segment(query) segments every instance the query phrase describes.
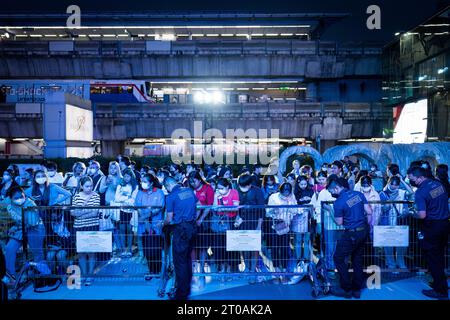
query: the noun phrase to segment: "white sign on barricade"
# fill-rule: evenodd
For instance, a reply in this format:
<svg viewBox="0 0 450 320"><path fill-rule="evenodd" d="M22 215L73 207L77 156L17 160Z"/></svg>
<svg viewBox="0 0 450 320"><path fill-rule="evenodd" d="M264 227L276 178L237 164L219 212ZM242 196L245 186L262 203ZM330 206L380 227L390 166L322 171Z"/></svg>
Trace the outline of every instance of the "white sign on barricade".
<svg viewBox="0 0 450 320"><path fill-rule="evenodd" d="M373 247L408 247L409 241L409 226L374 226L373 233Z"/></svg>
<svg viewBox="0 0 450 320"><path fill-rule="evenodd" d="M107 252L112 253L112 231L76 231L76 248L78 253L88 253Z"/></svg>
<svg viewBox="0 0 450 320"><path fill-rule="evenodd" d="M226 251L261 251L261 230L226 230Z"/></svg>

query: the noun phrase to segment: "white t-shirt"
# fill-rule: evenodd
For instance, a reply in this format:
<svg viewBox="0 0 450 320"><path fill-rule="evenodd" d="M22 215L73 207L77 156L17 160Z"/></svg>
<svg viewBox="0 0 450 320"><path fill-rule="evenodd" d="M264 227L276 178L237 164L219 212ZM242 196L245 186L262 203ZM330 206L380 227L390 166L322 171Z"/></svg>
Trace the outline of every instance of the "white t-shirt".
<svg viewBox="0 0 450 320"><path fill-rule="evenodd" d="M48 176L48 180L50 184L51 183L61 185L63 183L64 179L61 173L57 172L53 177Z"/></svg>

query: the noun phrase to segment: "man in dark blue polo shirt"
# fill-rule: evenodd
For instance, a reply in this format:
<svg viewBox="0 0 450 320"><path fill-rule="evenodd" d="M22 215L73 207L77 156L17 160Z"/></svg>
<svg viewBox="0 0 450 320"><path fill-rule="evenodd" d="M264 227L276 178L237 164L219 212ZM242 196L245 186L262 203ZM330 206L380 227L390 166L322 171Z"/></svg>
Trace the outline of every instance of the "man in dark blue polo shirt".
<svg viewBox="0 0 450 320"><path fill-rule="evenodd" d="M334 260L340 279L341 290L337 289L333 289L333 294L347 298L355 297L359 300L363 283L363 252L365 244L369 234L369 226L372 216L372 210L370 206L362 193L348 189L348 182L343 178L333 175L328 178L327 189L337 199L334 203L334 217L336 224L343 225L345 229L341 237L337 242L334 256ZM353 271L353 279L350 278L346 261L350 255Z"/></svg>
<svg viewBox="0 0 450 320"><path fill-rule="evenodd" d="M445 274L445 248L447 244L450 227L449 221L450 215L448 205L449 197L443 185L438 180L427 178L427 171L422 167L413 167L408 170L408 177L412 186L418 187L415 195L416 217L421 220L421 233L422 237L419 239L423 253L433 279L432 290L422 290L423 294L429 297L439 299L448 299L448 289L447 278Z"/></svg>
<svg viewBox="0 0 450 320"><path fill-rule="evenodd" d="M164 185L169 193L166 200L166 216L164 222L164 226L170 226L172 234L172 248L175 273L177 287L174 298L176 300L186 300L190 293L192 277L192 263L191 258L192 244L195 233L196 204L198 200L192 190L178 185L175 179L167 176L164 180Z"/></svg>

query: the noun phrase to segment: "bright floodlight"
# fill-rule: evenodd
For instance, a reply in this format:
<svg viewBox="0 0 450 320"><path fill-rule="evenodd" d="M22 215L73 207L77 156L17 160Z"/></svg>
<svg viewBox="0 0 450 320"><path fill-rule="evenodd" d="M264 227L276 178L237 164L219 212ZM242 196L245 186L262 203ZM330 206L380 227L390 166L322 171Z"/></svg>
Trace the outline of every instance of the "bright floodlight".
<svg viewBox="0 0 450 320"><path fill-rule="evenodd" d="M216 91L212 93L212 97L213 103L223 103L225 99L225 98L223 93L219 91Z"/></svg>
<svg viewBox="0 0 450 320"><path fill-rule="evenodd" d="M205 98L204 94L202 93L204 92L198 92L196 93L195 93L194 97L194 101L197 103L202 104L204 102Z"/></svg>

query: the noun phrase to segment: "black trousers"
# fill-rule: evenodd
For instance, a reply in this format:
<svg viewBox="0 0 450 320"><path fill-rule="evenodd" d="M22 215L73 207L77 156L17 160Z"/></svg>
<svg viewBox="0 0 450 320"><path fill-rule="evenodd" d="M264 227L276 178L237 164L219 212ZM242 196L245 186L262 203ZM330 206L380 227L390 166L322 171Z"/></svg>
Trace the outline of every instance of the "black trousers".
<svg viewBox="0 0 450 320"><path fill-rule="evenodd" d="M175 300L186 300L190 294L192 275L192 264L191 253L193 246L193 240L195 236L196 229L193 223L183 222L174 226L173 225L172 238L172 244L173 260L177 287L175 295Z"/></svg>
<svg viewBox="0 0 450 320"><path fill-rule="evenodd" d="M447 244L450 227L450 222L447 220L423 220L422 223L421 230L423 237L420 241L422 252L426 261L433 280L433 289L437 292L447 294L448 290L447 277L445 273L445 249Z"/></svg>
<svg viewBox="0 0 450 320"><path fill-rule="evenodd" d="M161 235L155 234L151 234L146 232L142 235L143 247L143 253L148 262L149 274L159 274L161 270L162 261L162 257L163 239Z"/></svg>
<svg viewBox="0 0 450 320"><path fill-rule="evenodd" d="M341 288L346 291L359 290L361 289L364 281L363 266L363 255L364 249L369 233L369 229L365 227L365 230L352 232L343 232L341 237L337 242L334 257L334 262L339 274ZM346 260L349 255L351 258L353 273L353 279L351 279Z"/></svg>

